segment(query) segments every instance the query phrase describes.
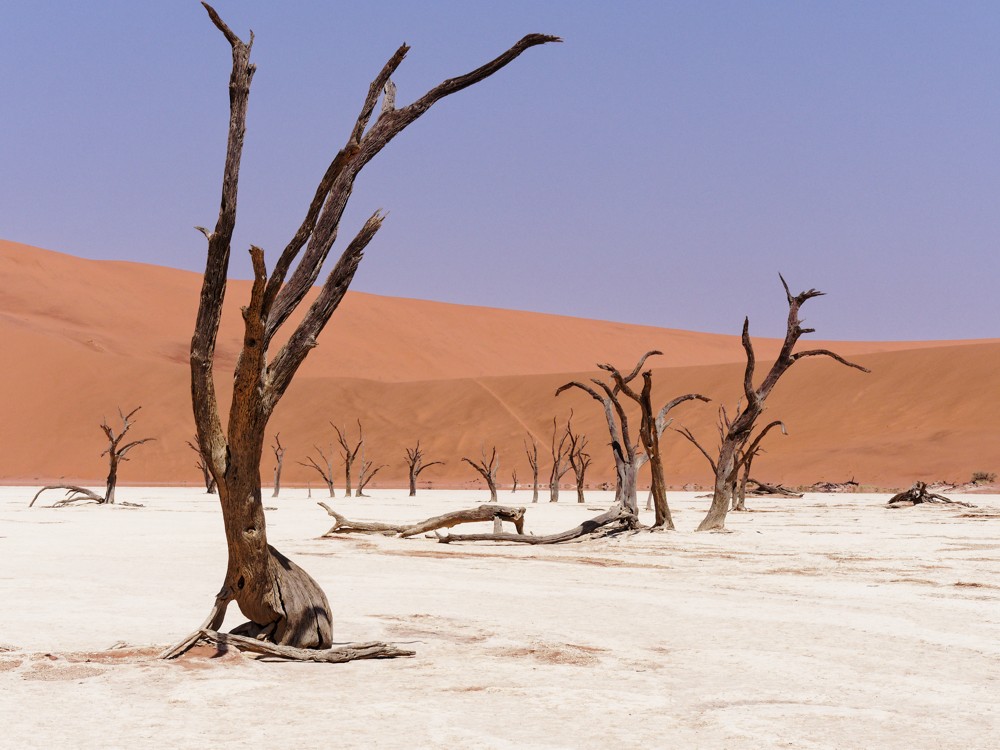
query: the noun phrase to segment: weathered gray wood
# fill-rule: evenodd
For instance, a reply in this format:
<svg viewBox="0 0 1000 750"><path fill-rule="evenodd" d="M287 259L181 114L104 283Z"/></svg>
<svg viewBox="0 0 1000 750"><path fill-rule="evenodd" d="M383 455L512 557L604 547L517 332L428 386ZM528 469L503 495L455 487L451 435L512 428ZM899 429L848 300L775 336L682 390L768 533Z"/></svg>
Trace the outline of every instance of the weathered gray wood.
<svg viewBox="0 0 1000 750"><path fill-rule="evenodd" d="M437 534L440 543L484 541L510 542L535 545L546 544L554 544L575 541L594 536L604 536L634 528L632 511L619 503L615 503L610 510L567 531L542 536L526 535L522 533L464 534Z"/></svg>
<svg viewBox="0 0 1000 750"><path fill-rule="evenodd" d="M339 533L372 533L405 538L444 528L449 528L465 523L496 521L507 521L513 523L518 533L523 533L525 508L494 505L483 505L473 508L454 511L413 523L391 523L349 520L320 501L319 505L337 522L324 536Z"/></svg>
<svg viewBox="0 0 1000 750"><path fill-rule="evenodd" d="M568 460L573 471L576 485L577 502L581 504L585 502L584 489L586 472L592 461L591 455L585 451L588 441L585 435L572 432L571 419L567 424L566 430L569 442L568 455Z"/></svg>
<svg viewBox="0 0 1000 750"><path fill-rule="evenodd" d="M222 647L232 647L238 650L291 661L297 661L331 663L342 663L354 660L393 658L414 656L416 652L383 642L371 642L353 643L322 649L307 649L275 644L267 641L229 633L229 634L205 629L200 632L200 639L211 645Z"/></svg>
<svg viewBox="0 0 1000 750"><path fill-rule="evenodd" d="M67 496L54 503L51 507L61 507L78 502L93 502L99 504L105 503L103 497L88 489L72 485L49 485L43 487L38 491L29 504L31 508L38 498L43 492L55 489L63 489L67 490Z"/></svg>

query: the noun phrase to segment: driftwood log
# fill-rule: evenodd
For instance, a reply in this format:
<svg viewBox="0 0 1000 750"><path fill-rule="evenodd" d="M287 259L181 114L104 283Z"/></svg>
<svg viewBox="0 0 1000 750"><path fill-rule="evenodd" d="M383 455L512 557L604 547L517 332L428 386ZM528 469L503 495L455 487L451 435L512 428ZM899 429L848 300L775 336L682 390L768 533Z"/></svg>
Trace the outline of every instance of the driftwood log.
<svg viewBox="0 0 1000 750"><path fill-rule="evenodd" d="M972 504L960 501L952 500L941 495L928 491L926 483L917 481L910 489L893 496L887 503L887 508L896 508L911 507L915 505L927 503L956 505L971 508L977 507Z"/></svg>
<svg viewBox="0 0 1000 750"><path fill-rule="evenodd" d="M525 508L495 505L483 505L473 508L455 511L423 520L415 523L399 524L349 520L322 502L316 503L325 509L329 515L335 519L335 524L324 536L349 533L378 534L404 538L444 528L449 528L465 523L507 521L513 523L518 534L523 534Z"/></svg>
<svg viewBox="0 0 1000 750"><path fill-rule="evenodd" d="M437 534L440 543L489 541L521 543L534 545L554 544L606 537L634 529L634 515L630 508L616 502L607 512L584 522L578 526L563 532L540 536L504 533L482 534Z"/></svg>

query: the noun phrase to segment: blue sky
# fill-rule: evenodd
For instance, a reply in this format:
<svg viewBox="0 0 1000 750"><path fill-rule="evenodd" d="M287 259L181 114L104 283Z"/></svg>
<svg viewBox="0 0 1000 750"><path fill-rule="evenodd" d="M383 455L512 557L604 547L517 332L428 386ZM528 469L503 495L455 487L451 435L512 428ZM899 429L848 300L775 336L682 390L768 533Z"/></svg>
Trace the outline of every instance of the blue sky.
<svg viewBox="0 0 1000 750"><path fill-rule="evenodd" d="M566 43L534 48L488 81L440 103L392 144L361 174L341 232L347 238L376 207L390 215L370 249L354 285L361 291L736 334L745 314L760 335L781 335L785 311L778 271L797 289L814 286L829 293L805 311L824 338L918 339L1000 337L1000 259L1000 3L894 2L276 2L227 0L215 6L237 33L256 32L255 61L233 272L247 275L243 250L253 241L274 254L295 230L328 159L343 145L372 76L403 40L413 47L395 79L404 104L445 78L476 68L528 32L557 33ZM227 120L228 46L196 2L59 2L6 0L0 14L6 37L0 48L0 97L5 104L0 156L0 237L87 257L136 260L195 270L204 264L204 239L190 227L215 221Z"/></svg>

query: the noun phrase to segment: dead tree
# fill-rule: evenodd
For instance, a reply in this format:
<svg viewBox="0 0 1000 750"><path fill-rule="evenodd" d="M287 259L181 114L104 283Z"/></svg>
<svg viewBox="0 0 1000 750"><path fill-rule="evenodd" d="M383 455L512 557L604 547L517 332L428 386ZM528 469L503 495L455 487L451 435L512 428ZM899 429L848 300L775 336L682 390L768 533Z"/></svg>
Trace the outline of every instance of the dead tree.
<svg viewBox="0 0 1000 750"><path fill-rule="evenodd" d="M194 441L187 441L188 446L195 452L198 457L196 465L203 474L203 478L206 488L206 493L211 494L216 494L216 484L215 479L212 475L208 467L208 460L195 443L197 442L197 436L195 436Z"/></svg>
<svg viewBox="0 0 1000 750"><path fill-rule="evenodd" d="M250 87L255 68L250 59L253 37L245 44L207 4L210 18L232 47L229 129L219 216L214 230L202 229L208 241L207 263L191 348L192 396L199 443L217 480L225 527L229 560L225 578L208 618L200 628L163 654L172 658L219 629L229 603L235 600L249 622L239 630L252 637L289 647L329 649L333 637L331 609L322 588L305 571L268 544L261 492L260 463L265 431L272 413L346 292L366 248L385 219L380 211L373 214L350 242L290 334L272 357L268 353L275 336L314 287L334 242L357 174L395 137L441 99L477 83L497 72L530 47L559 40L551 36L529 35L495 59L469 73L446 80L409 105L397 108L391 77L409 50L404 44L391 57L372 82L344 147L336 154L319 183L302 224L278 258L270 275L266 272L263 249L250 247L254 278L249 301L243 309L244 339L235 370L227 430L219 413L213 369L236 215L238 182ZM394 656L407 653L386 645L368 656ZM380 96L382 100L381 113L369 124Z"/></svg>
<svg viewBox="0 0 1000 750"><path fill-rule="evenodd" d="M553 417L553 427L550 451L552 458L552 466L549 485L550 493L550 503L558 502L559 496L559 484L562 477L572 468L569 459L567 446L569 422L572 417L572 413L565 429L560 432L556 418ZM557 434L560 438L557 444Z"/></svg>
<svg viewBox="0 0 1000 750"><path fill-rule="evenodd" d="M481 450L482 458L476 462L464 456L462 460L470 465L486 482L491 494L490 502L497 502L497 493L496 478L500 463L495 445L489 458L487 459L484 446Z"/></svg>
<svg viewBox="0 0 1000 750"><path fill-rule="evenodd" d="M276 458L276 463L274 471L274 485L272 497L279 497L280 485L281 473L283 465L283 460L286 449L280 444L280 433L275 433L275 444L271 446Z"/></svg>
<svg viewBox="0 0 1000 750"><path fill-rule="evenodd" d="M538 449L537 443L533 437L529 435L531 439L531 447L529 448L526 441L524 442L525 450L529 464L532 470L532 503L537 503L539 499L539 472Z"/></svg>
<svg viewBox="0 0 1000 750"><path fill-rule="evenodd" d="M926 483L918 481L909 489L893 496L888 502L886 507L891 509L909 507L925 503L932 504L944 504L957 505L975 509L975 505L961 501L952 500L942 495L929 492Z"/></svg>
<svg viewBox="0 0 1000 750"><path fill-rule="evenodd" d="M315 460L311 455L307 455L306 462L297 462L303 466L315 470L321 477L328 489L329 497L335 497L334 478L334 473L332 461L334 450L331 443L329 456L317 445L314 445L314 449L319 455L320 461Z"/></svg>
<svg viewBox="0 0 1000 750"><path fill-rule="evenodd" d="M347 439L346 426L343 430L331 422L331 425L337 433L338 440L342 448L341 455L344 463L345 471L345 496L350 498L352 491L352 467L355 460L364 443L363 431L360 419L357 420L359 435L358 441L352 448Z"/></svg>
<svg viewBox="0 0 1000 750"><path fill-rule="evenodd" d="M588 443L586 436L572 432L571 422L568 421L566 431L569 442L568 459L573 470L576 483L577 503L585 503L584 490L585 474L592 461L591 456L584 451Z"/></svg>
<svg viewBox="0 0 1000 750"><path fill-rule="evenodd" d="M511 494L516 493L518 486L518 480L517 471L516 467L512 469L512 485Z"/></svg>
<svg viewBox="0 0 1000 750"><path fill-rule="evenodd" d="M654 460L654 498L656 518L653 528L673 528L666 497L658 441L668 423L666 416L676 406L688 400L710 400L699 394L686 394L669 402L653 418L651 402L652 375L650 371L643 373L644 384L642 394L635 394L629 386L639 374L647 358L662 353L651 350L641 357L632 371L625 375L611 365L599 364L600 368L611 374L613 386L597 378L590 379L597 389L578 381L568 382L556 390L556 395L574 387L584 391L602 405L608 425L616 471L616 491L615 502L621 504L629 514L633 528L638 527L637 480L638 471L647 461ZM632 439L627 414L621 402L624 387L629 389L623 394L640 403L643 419L640 429L640 438L643 444L643 451ZM657 485L661 493L657 497Z"/></svg>
<svg viewBox="0 0 1000 750"><path fill-rule="evenodd" d="M808 350L795 353L794 348L801 336L815 330L802 327L799 315L800 308L808 300L824 294L812 288L793 297L785 280L779 275L784 288L789 308L786 333L781 349L771 368L759 386L754 387L754 380L756 360L749 332L749 320L745 318L742 334L742 341L747 360L743 383L745 405L741 405L730 422L727 418L718 458L715 462L715 477L712 503L706 516L698 527L699 531L723 529L731 501L733 472L751 437L756 421L763 412L766 400L782 375L796 362L804 358L816 356L828 357L846 366L866 372L870 370L845 359L832 351L821 349Z"/></svg>
<svg viewBox="0 0 1000 750"><path fill-rule="evenodd" d="M358 486L355 492L355 497L368 497L364 493L364 489L367 485L382 468L385 468L385 464L374 467L372 461L366 459L363 444L360 459L360 467L358 479Z"/></svg>
<svg viewBox="0 0 1000 750"><path fill-rule="evenodd" d="M443 465L444 461L435 461L428 463L423 463L423 453L418 440L414 449L406 448L406 462L408 467L409 479L409 496L412 497L416 495L416 482L421 472L434 465Z"/></svg>
<svg viewBox="0 0 1000 750"><path fill-rule="evenodd" d="M774 421L764 427L745 449L741 449L734 463L725 485L725 491L731 511L746 511L745 501L747 482L753 480L749 476L753 459L762 451L762 441L769 431L775 427L780 427L782 434L788 435L785 426L781 421ZM696 447L709 462L713 475L717 474L717 464L710 453L704 448L687 428L681 428L678 432ZM724 407L720 405L718 427L720 441L719 446L720 453L731 423Z"/></svg>
<svg viewBox="0 0 1000 750"><path fill-rule="evenodd" d="M52 489L66 489L67 493L65 497L53 504L53 507L63 507L81 502L93 502L100 505L114 505L119 465L121 462L128 461L127 455L136 447L156 439L146 438L122 444L124 438L134 424L132 418L141 408L141 406L124 415L119 407L118 411L122 424L121 430L117 432L103 419L100 427L108 441L108 447L101 453L101 457L107 455L109 463L105 492L102 497L91 491L74 485L51 485L41 488L30 502L29 507L33 506L41 493Z"/></svg>

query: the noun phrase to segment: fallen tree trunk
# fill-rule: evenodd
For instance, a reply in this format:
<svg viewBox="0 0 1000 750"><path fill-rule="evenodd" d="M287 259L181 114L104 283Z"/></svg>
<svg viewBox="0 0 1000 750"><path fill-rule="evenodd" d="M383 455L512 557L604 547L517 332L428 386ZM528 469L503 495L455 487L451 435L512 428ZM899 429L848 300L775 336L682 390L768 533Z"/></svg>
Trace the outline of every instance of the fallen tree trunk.
<svg viewBox="0 0 1000 750"><path fill-rule="evenodd" d="M439 543L482 541L511 542L537 545L542 544L554 544L613 535L613 534L633 529L634 514L620 503L617 503L605 513L584 522L573 529L553 534L540 536L504 533L482 534L437 534Z"/></svg>
<svg viewBox="0 0 1000 750"><path fill-rule="evenodd" d="M753 496L767 496L765 495L799 498L803 497L803 493L798 492L779 484L772 485L764 483L750 477L749 482L756 485L755 489L750 490L749 494Z"/></svg>
<svg viewBox="0 0 1000 750"><path fill-rule="evenodd" d="M401 524L350 520L339 514L323 502L317 504L322 507L335 519L336 523L324 536L336 533L359 533L380 534L404 538L443 528L449 528L464 523L496 521L508 521L514 524L518 535L523 534L525 508L493 505L482 505L475 508L459 510L423 520L415 523Z"/></svg>
<svg viewBox="0 0 1000 750"><path fill-rule="evenodd" d="M67 490L67 496L55 502L51 507L62 507L77 502L93 502L99 504L105 504L105 498L85 488L71 485L52 485L43 487L38 491L29 504L29 508L33 506L35 502L42 493L48 490L59 489L63 489Z"/></svg>
<svg viewBox="0 0 1000 750"><path fill-rule="evenodd" d="M894 508L911 507L918 504L928 503L949 504L972 508L977 507L969 503L949 499L941 495L929 492L924 482L917 482L909 489L895 495L888 501L886 508Z"/></svg>

